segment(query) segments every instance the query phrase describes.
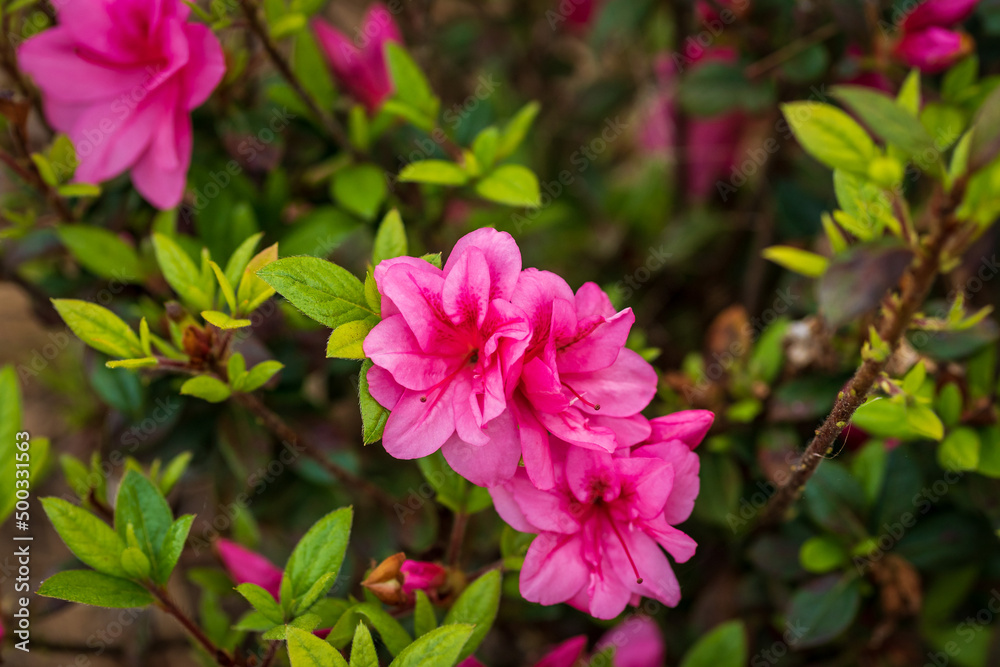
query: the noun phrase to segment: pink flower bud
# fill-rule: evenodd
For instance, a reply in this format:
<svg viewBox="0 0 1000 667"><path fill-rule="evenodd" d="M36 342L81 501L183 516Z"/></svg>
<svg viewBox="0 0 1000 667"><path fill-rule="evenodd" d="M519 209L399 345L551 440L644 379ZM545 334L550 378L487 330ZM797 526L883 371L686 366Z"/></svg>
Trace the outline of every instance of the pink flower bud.
<svg viewBox="0 0 1000 667"><path fill-rule="evenodd" d="M403 577L402 590L409 595L418 590L428 592L433 591L444 584L447 578L447 571L440 565L429 562L406 560L399 569Z"/></svg>
<svg viewBox="0 0 1000 667"><path fill-rule="evenodd" d="M215 544L216 551L229 575L237 584L250 583L259 585L277 599L279 595L280 585L283 572L263 556L226 539L218 539Z"/></svg>
<svg viewBox="0 0 1000 667"><path fill-rule="evenodd" d="M924 0L910 13L906 16L901 25L904 31L913 32L930 26L949 27L964 21L971 15L979 0Z"/></svg>
<svg viewBox="0 0 1000 667"><path fill-rule="evenodd" d="M894 54L905 63L928 73L935 73L945 70L972 51L973 45L971 38L966 34L935 27L931 27L918 32L905 34L895 47Z"/></svg>

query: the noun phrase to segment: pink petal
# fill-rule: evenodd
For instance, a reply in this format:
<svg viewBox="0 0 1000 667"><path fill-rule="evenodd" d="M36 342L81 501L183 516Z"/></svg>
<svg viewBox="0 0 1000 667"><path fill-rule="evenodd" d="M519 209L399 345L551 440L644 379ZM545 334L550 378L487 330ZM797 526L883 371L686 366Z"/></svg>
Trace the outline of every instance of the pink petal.
<svg viewBox="0 0 1000 667"><path fill-rule="evenodd" d="M445 271L445 279L443 289L443 306L445 312L455 326L466 324L479 328L483 325L489 305L491 289L489 279L490 268L482 251L474 247L469 247L455 262L450 264L450 270Z"/></svg>
<svg viewBox="0 0 1000 667"><path fill-rule="evenodd" d="M902 28L907 31L912 31L931 26L937 26L948 27L964 21L973 13L979 0L923 0L903 19Z"/></svg>
<svg viewBox="0 0 1000 667"><path fill-rule="evenodd" d="M180 203L185 189L193 142L190 117L186 113L180 112L174 114L173 123L168 122L162 126L154 139L154 143L132 169L132 182L138 192L155 207L162 210L174 208Z"/></svg>
<svg viewBox="0 0 1000 667"><path fill-rule="evenodd" d="M630 448L646 440L650 435L652 431L649 420L639 414L628 417L614 417L598 415L591 415L590 420L596 427L605 428L613 432L618 446L618 450Z"/></svg>
<svg viewBox="0 0 1000 667"><path fill-rule="evenodd" d="M697 545L691 537L678 529L668 524L666 519L661 516L651 521L646 522L644 527L647 533L654 539L679 563L684 563L694 555Z"/></svg>
<svg viewBox="0 0 1000 667"><path fill-rule="evenodd" d="M454 391L449 387L425 393L406 389L389 415L383 434L383 444L387 452L396 459L415 459L430 455L439 449L454 432Z"/></svg>
<svg viewBox="0 0 1000 667"><path fill-rule="evenodd" d="M455 365L459 360L441 356L433 351L425 353L421 348L409 325L402 315L394 315L379 322L367 335L363 344L365 355L372 360L375 365L388 371L399 385L412 390L427 390L442 382L456 371Z"/></svg>
<svg viewBox="0 0 1000 667"><path fill-rule="evenodd" d="M917 32L906 33L894 49L895 55L909 65L918 68L927 73L935 73L943 71L970 53L973 47L972 39L963 33L932 26Z"/></svg>
<svg viewBox="0 0 1000 667"><path fill-rule="evenodd" d="M220 558L229 575L237 584L250 583L259 585L278 599L282 570L272 564L268 559L229 540L221 538L215 541L215 547Z"/></svg>
<svg viewBox="0 0 1000 667"><path fill-rule="evenodd" d="M631 309L629 308L604 320L578 341L560 350L558 356L559 367L562 372L585 373L603 369L613 364L624 346L635 319Z"/></svg>
<svg viewBox="0 0 1000 667"><path fill-rule="evenodd" d="M442 297L444 279L440 272L427 262L423 262L424 266L414 264L394 263L383 272L380 280L377 275L379 289L394 303L409 326L422 349L446 356L459 353L462 343L456 339L454 328L444 311Z"/></svg>
<svg viewBox="0 0 1000 667"><path fill-rule="evenodd" d="M573 667L582 656L587 643L587 636L578 636L565 641L553 649L543 657L540 661L535 664L535 667Z"/></svg>
<svg viewBox="0 0 1000 667"><path fill-rule="evenodd" d="M661 514L671 495L674 479L674 471L671 463L649 458L619 458L614 460L614 468L622 482L622 499L615 507L627 507L627 516L620 517L624 520L650 519Z"/></svg>
<svg viewBox="0 0 1000 667"><path fill-rule="evenodd" d="M571 496L557 490L541 491L523 476L516 476L507 487L511 492L526 521L538 531L565 534L574 534L580 531L580 520Z"/></svg>
<svg viewBox="0 0 1000 667"><path fill-rule="evenodd" d="M633 579L628 579L628 589L634 593L658 600L668 606L676 606L681 596L680 586L666 556L654 540L643 532L633 531L623 537L629 546L630 553L642 578L642 584Z"/></svg>
<svg viewBox="0 0 1000 667"><path fill-rule="evenodd" d="M469 248L478 248L483 254L489 267L490 300L499 299L509 299L519 278L522 264L520 251L512 236L506 232L500 232L491 228L482 228L466 235L457 241L444 267L444 271L446 275L452 271L464 253Z"/></svg>
<svg viewBox="0 0 1000 667"><path fill-rule="evenodd" d="M189 62L184 72L184 99L187 109L191 110L205 102L224 77L226 70L224 54L220 43L208 26L197 24L186 24L185 30L190 50Z"/></svg>
<svg viewBox="0 0 1000 667"><path fill-rule="evenodd" d="M488 488L496 510L500 517L515 530L525 533L539 533L539 529L528 522L515 499L512 491L513 485L509 482ZM515 478L524 473L516 472Z"/></svg>
<svg viewBox="0 0 1000 667"><path fill-rule="evenodd" d="M598 501L610 502L616 499L621 492L621 481L616 469L615 463L610 454L571 446L567 455L565 471L567 484L572 493L580 503L590 503Z"/></svg>
<svg viewBox="0 0 1000 667"><path fill-rule="evenodd" d="M520 592L526 600L545 605L557 604L571 598L582 588L586 587L588 579L588 571L581 554L581 541L579 535L565 536L544 533L535 538L528 550L522 569L520 580Z"/></svg>
<svg viewBox="0 0 1000 667"><path fill-rule="evenodd" d="M611 646L615 647L613 663L615 667L661 667L665 664L666 654L666 646L660 629L652 619L646 616L634 615L610 630L600 639L595 648L596 653Z"/></svg>
<svg viewBox="0 0 1000 667"><path fill-rule="evenodd" d="M551 489L555 483L551 450L550 450L548 433L535 417L530 407L522 397L518 397L514 405L514 412L520 431L522 454L526 471L534 485L541 489Z"/></svg>
<svg viewBox="0 0 1000 667"><path fill-rule="evenodd" d="M638 447L633 451L632 456L639 459L651 457L670 464L674 472L672 490L664 508L664 515L669 523L674 524L682 523L690 516L700 489L699 471L700 467L700 458L680 441L674 440L668 442Z"/></svg>
<svg viewBox="0 0 1000 667"><path fill-rule="evenodd" d="M517 471L520 458L520 442L514 418L508 411L487 423L483 431L488 439L486 443L478 446L463 441L456 435L451 437L442 447L442 452L451 467L462 476L474 484L489 488L494 487L512 478Z"/></svg>
<svg viewBox="0 0 1000 667"><path fill-rule="evenodd" d="M562 374L562 381L565 386L570 387L588 402L600 406L600 410L592 409L581 401L576 405L587 414L615 417L626 417L634 415L644 409L655 395L658 381L656 373L652 366L633 350L623 349L613 365L605 369L591 373L581 374Z"/></svg>
<svg viewBox="0 0 1000 667"><path fill-rule="evenodd" d="M390 373L386 369L376 366L374 366L369 369L367 376L369 391L374 399L383 407L390 410L394 408L399 399L403 395L404 388L395 381Z"/></svg>
<svg viewBox="0 0 1000 667"><path fill-rule="evenodd" d="M714 420L714 414L706 410L686 410L651 419L652 432L649 438L649 442L654 443L675 440L682 442L690 449L694 450L704 438L710 429Z"/></svg>

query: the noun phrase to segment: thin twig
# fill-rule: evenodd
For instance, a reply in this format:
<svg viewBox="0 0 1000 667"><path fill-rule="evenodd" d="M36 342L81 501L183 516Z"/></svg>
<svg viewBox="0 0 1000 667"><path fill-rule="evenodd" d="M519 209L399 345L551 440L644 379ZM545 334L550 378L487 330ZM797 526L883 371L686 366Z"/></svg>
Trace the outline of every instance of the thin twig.
<svg viewBox="0 0 1000 667"><path fill-rule="evenodd" d="M156 599L159 607L176 619L209 654L221 667L238 667L237 663L229 653L215 645L212 641L170 598L164 589L154 586L149 586L148 589Z"/></svg>
<svg viewBox="0 0 1000 667"><path fill-rule="evenodd" d="M234 400L253 414L264 427L280 440L300 449L310 458L318 463L336 479L361 491L364 497L373 497L388 508L394 507L396 501L377 485L357 476L331 461L317 448L310 442L303 438L277 414L271 410L254 394L237 393L233 395Z"/></svg>
<svg viewBox="0 0 1000 667"><path fill-rule="evenodd" d="M802 37L791 42L780 49L749 65L745 69L746 78L753 79L759 77L774 68L790 60L813 45L824 41L836 35L839 31L839 26L835 23L829 23Z"/></svg>
<svg viewBox="0 0 1000 667"><path fill-rule="evenodd" d="M821 460L831 453L834 442L862 404L887 365L890 354L881 362L872 356L865 360L839 395L832 410L792 470L789 480L777 490L764 510L759 528L780 522L801 493L806 483L815 471ZM922 306L939 272L942 255L951 237L960 227L953 217L954 202L961 201L961 195L952 194L936 213L936 227L924 247L920 249L917 261L903 277L901 291L895 307L887 310L877 330L880 338L887 343L893 354L898 347L914 316Z"/></svg>
<svg viewBox="0 0 1000 667"><path fill-rule="evenodd" d="M260 18L257 0L240 0L241 7L247 19L250 29L260 40L272 63L283 77L316 117L326 132L347 151L355 152L345 130L334 117L321 108L315 99L308 91L295 73L271 36L266 25Z"/></svg>

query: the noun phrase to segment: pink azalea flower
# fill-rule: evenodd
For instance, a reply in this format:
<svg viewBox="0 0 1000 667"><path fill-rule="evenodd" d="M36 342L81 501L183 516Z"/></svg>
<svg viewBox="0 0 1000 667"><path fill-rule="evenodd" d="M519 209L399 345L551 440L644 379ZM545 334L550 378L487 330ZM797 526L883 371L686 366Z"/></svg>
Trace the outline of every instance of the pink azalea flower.
<svg viewBox="0 0 1000 667"><path fill-rule="evenodd" d="M643 595L674 607L680 599L680 586L661 547L682 563L694 554L696 543L670 523L687 518L697 492L698 459L691 450L711 425L711 413L690 410L657 420L649 441L632 449L618 449L614 455L551 440L555 485L547 491L537 488L522 469L507 483L490 489L498 514L517 531L539 534L528 549L521 574L520 589L525 599L545 605L566 602L600 619L615 618L629 604L637 605Z"/></svg>
<svg viewBox="0 0 1000 667"><path fill-rule="evenodd" d="M611 646L615 647L613 667L662 667L666 662L666 648L660 629L651 618L641 615L633 615L607 632L596 645L595 652L599 652Z"/></svg>
<svg viewBox="0 0 1000 667"><path fill-rule="evenodd" d="M937 73L947 69L970 53L973 47L972 40L968 35L938 27L930 27L923 30L905 34L895 47L894 54L904 62L927 73Z"/></svg>
<svg viewBox="0 0 1000 667"><path fill-rule="evenodd" d="M216 550L226 570L236 584L252 583L260 586L271 594L274 598L278 599L283 571L263 556L244 547L234 542L221 538L215 541Z"/></svg>
<svg viewBox="0 0 1000 667"><path fill-rule="evenodd" d="M564 441L587 448L613 452L620 444L618 437L620 428L645 428L645 421L636 416L655 396L657 381L655 370L640 355L623 347L635 318L630 308L617 313L608 297L596 284L587 283L574 295L568 284L555 274L528 268L520 276L512 300L528 317L533 333L525 355L515 403L524 460L532 481L544 489L554 485L553 468L549 448L549 433ZM617 418L636 419L623 425L614 424ZM646 436L641 432L635 442Z"/></svg>
<svg viewBox="0 0 1000 667"><path fill-rule="evenodd" d="M447 571L441 566L435 563L429 562L406 560L400 567L400 572L403 577L402 590L405 595L410 596L417 590L422 590L426 592L434 591L445 583L447 576Z"/></svg>
<svg viewBox="0 0 1000 667"><path fill-rule="evenodd" d="M918 3L914 10L905 17L902 23L902 28L907 31L913 31L932 26L951 26L965 21L973 12L979 0L924 0Z"/></svg>
<svg viewBox="0 0 1000 667"><path fill-rule="evenodd" d="M22 69L33 77L42 92L46 116L53 127L71 137L80 161L74 177L77 182L98 184L131 169L132 182L141 195L159 209L174 208L182 199L192 148L191 110L205 102L224 75L225 63L221 45L207 26L187 22L190 9L179 0L75 0L56 4L60 24L26 41L17 52Z"/></svg>
<svg viewBox="0 0 1000 667"><path fill-rule="evenodd" d="M376 110L394 92L387 65L384 47L388 41L402 43L402 37L389 11L381 4L375 4L367 11L356 40L352 39L318 18L313 20L313 28L337 79L350 93L370 111Z"/></svg>
<svg viewBox="0 0 1000 667"><path fill-rule="evenodd" d="M526 318L509 300L521 269L521 254L511 235L485 227L459 239L442 271L422 259L402 257L381 262L373 273L382 298L382 320L365 338L364 351L374 364L368 375L371 394L380 404L391 410L382 439L388 454L400 459L422 458L440 449L453 468L475 484L489 486L512 476L519 463L521 451L516 422L506 406L530 333Z"/></svg>

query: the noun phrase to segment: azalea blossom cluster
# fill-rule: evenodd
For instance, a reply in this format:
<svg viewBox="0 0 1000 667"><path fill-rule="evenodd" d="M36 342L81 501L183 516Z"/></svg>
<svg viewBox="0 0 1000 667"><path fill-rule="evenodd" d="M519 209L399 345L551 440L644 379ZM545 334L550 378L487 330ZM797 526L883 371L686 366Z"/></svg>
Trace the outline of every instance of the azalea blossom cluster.
<svg viewBox="0 0 1000 667"><path fill-rule="evenodd" d="M453 469L473 483L489 488L500 515L516 530L539 534L528 551L521 578L521 591L526 599L544 604L569 603L600 618L613 618L644 595L675 606L681 589L661 547L682 563L693 555L696 543L673 526L689 516L698 490L698 457L693 452L714 419L707 411L689 411L649 420L641 414L655 395L658 375L649 363L625 345L635 317L630 309L616 311L604 291L590 282L575 292L555 273L522 267L520 250L511 235L485 227L460 238L442 269L422 259L403 257L382 261L373 272L382 300L382 321L366 336L364 351L374 364L367 377L372 396L390 412L383 435L384 448L394 457L415 460L440 450Z"/></svg>

